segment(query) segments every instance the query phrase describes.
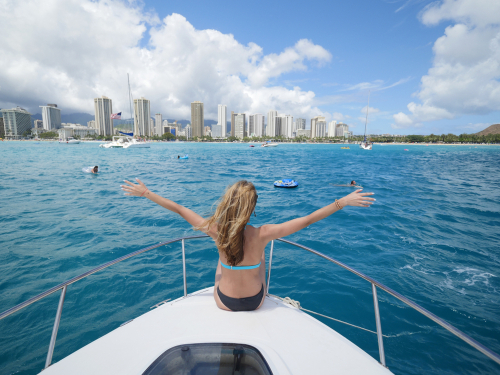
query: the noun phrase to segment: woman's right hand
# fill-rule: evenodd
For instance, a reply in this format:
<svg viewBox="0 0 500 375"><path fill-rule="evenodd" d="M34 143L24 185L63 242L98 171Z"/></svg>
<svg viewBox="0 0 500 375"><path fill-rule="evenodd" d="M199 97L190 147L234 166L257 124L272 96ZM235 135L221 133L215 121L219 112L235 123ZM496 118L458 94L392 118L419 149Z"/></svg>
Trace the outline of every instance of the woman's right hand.
<svg viewBox="0 0 500 375"><path fill-rule="evenodd" d="M132 183L126 180L123 181L128 185L121 185L121 189L126 192L124 195L142 197L148 190L144 183L137 178L136 179L138 185Z"/></svg>
<svg viewBox="0 0 500 375"><path fill-rule="evenodd" d="M376 199L367 196L374 195L374 193L362 193L362 189L358 189L352 193L340 199L340 203L343 207L348 206L366 207L370 207Z"/></svg>

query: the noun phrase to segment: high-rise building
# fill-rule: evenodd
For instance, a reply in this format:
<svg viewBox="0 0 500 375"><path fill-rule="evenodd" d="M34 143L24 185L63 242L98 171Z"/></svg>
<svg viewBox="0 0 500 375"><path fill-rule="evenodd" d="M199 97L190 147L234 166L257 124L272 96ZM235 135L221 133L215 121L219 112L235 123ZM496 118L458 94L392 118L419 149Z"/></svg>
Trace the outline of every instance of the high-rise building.
<svg viewBox="0 0 500 375"><path fill-rule="evenodd" d="M112 100L106 97L105 95L100 98L94 98L95 120L95 126L98 134L106 136L113 135L113 120L111 119L112 109ZM45 128L45 122L44 125Z"/></svg>
<svg viewBox="0 0 500 375"><path fill-rule="evenodd" d="M234 124L235 119L235 115L234 111L231 111L231 125L230 130L231 128L231 134L229 135L234 136L235 136L235 128Z"/></svg>
<svg viewBox="0 0 500 375"><path fill-rule="evenodd" d="M344 133L349 132L349 128L347 124L343 123L338 123L336 126L336 130L335 135L338 137L344 137L347 135Z"/></svg>
<svg viewBox="0 0 500 375"><path fill-rule="evenodd" d="M253 114L255 115L250 115L248 121L248 136L253 137L261 137L265 135L264 122L264 116L261 114Z"/></svg>
<svg viewBox="0 0 500 375"><path fill-rule="evenodd" d="M274 135L272 136L280 136L282 131L282 117L279 116L275 116L273 121L274 123Z"/></svg>
<svg viewBox="0 0 500 375"><path fill-rule="evenodd" d="M311 129L310 127L311 133L311 138L315 138L320 136L318 135L317 134L317 126L316 126L318 122L324 122L326 128L326 120L324 116L317 116L311 119Z"/></svg>
<svg viewBox="0 0 500 375"><path fill-rule="evenodd" d="M38 129L43 129L43 121L41 120L36 120L38 119L34 120L33 128Z"/></svg>
<svg viewBox="0 0 500 375"><path fill-rule="evenodd" d="M151 136L155 134L155 120L152 118L150 118L150 126L149 131L151 133L147 135L150 136Z"/></svg>
<svg viewBox="0 0 500 375"><path fill-rule="evenodd" d="M286 138L292 138L293 128L293 117L290 115L280 114L276 117L282 119L280 120L281 124L281 128L279 134L280 135L285 137Z"/></svg>
<svg viewBox="0 0 500 375"><path fill-rule="evenodd" d="M273 137L280 134L276 132L276 127L275 118L278 116L277 111L273 110L269 110L271 111L268 111L268 115L266 132L266 136Z"/></svg>
<svg viewBox="0 0 500 375"><path fill-rule="evenodd" d="M234 115L234 121L235 137L242 139L247 136L246 127L246 115L243 113L237 113L235 114Z"/></svg>
<svg viewBox="0 0 500 375"><path fill-rule="evenodd" d="M306 120L301 118L297 118L295 121L295 129L296 131L300 129L305 129L306 127Z"/></svg>
<svg viewBox="0 0 500 375"><path fill-rule="evenodd" d="M225 105L219 104L218 107L218 121L217 125L221 125L221 135L218 136L220 137L226 138L227 118L227 106ZM212 131L214 130L212 127Z"/></svg>
<svg viewBox="0 0 500 375"><path fill-rule="evenodd" d="M328 137L335 137L336 135L336 126L337 122L336 121L332 121L328 123Z"/></svg>
<svg viewBox="0 0 500 375"><path fill-rule="evenodd" d="M192 137L199 137L203 136L204 118L204 107L203 103L199 101L191 102L191 119Z"/></svg>
<svg viewBox="0 0 500 375"><path fill-rule="evenodd" d="M212 133L212 137L215 138L221 138L222 136L222 125L212 125L212 130L211 128Z"/></svg>
<svg viewBox="0 0 500 375"><path fill-rule="evenodd" d="M95 122L95 120L92 120L87 122L87 127L91 128L96 129ZM97 135L97 132L96 133Z"/></svg>
<svg viewBox="0 0 500 375"><path fill-rule="evenodd" d="M203 135L207 136L211 136L211 127L209 126L204 126L204 130Z"/></svg>
<svg viewBox="0 0 500 375"><path fill-rule="evenodd" d="M154 134L158 136L161 136L162 134L162 115L161 113L157 113L156 115L155 113L155 123Z"/></svg>
<svg viewBox="0 0 500 375"><path fill-rule="evenodd" d="M61 111L56 104L47 104L47 106L40 106L42 109L42 116L43 128L48 131L52 131L56 129L61 129Z"/></svg>
<svg viewBox="0 0 500 375"><path fill-rule="evenodd" d="M327 135L327 125L326 121L317 121L316 124L316 137L326 137Z"/></svg>
<svg viewBox="0 0 500 375"><path fill-rule="evenodd" d="M5 136L5 129L3 117L0 117L0 138L4 138Z"/></svg>
<svg viewBox="0 0 500 375"><path fill-rule="evenodd" d="M193 136L193 129L191 125L189 124L188 123L184 129L185 135L187 139L191 139ZM180 131L179 132L180 134Z"/></svg>
<svg viewBox="0 0 500 375"><path fill-rule="evenodd" d="M18 139L23 137L24 133L31 130L31 114L23 108L19 107L11 109L1 109L3 120L4 130L6 138L14 139Z"/></svg>
<svg viewBox="0 0 500 375"><path fill-rule="evenodd" d="M150 100L141 97L140 99L134 99L134 136L151 136L151 128L150 104Z"/></svg>

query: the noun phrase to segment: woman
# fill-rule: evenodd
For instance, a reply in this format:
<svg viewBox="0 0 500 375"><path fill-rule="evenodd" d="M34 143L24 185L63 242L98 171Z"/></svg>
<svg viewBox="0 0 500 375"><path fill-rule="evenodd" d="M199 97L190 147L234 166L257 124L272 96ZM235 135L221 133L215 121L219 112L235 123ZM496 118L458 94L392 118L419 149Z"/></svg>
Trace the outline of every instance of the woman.
<svg viewBox="0 0 500 375"><path fill-rule="evenodd" d="M223 310L236 311L249 311L258 309L262 304L266 295L265 276L265 246L272 240L290 235L316 222L325 218L346 206L369 207L376 199L367 197L374 193L362 193L360 189L306 216L294 219L281 224L268 224L257 228L247 224L250 220L251 214L255 212L258 195L253 184L247 181L239 181L228 188L222 198L213 216L206 220L191 210L152 192L137 178L138 185L125 180L126 185L120 185L126 196L145 197L171 211L178 214L195 228L207 234L214 240L219 251L219 260L215 276L214 297L217 306Z"/></svg>

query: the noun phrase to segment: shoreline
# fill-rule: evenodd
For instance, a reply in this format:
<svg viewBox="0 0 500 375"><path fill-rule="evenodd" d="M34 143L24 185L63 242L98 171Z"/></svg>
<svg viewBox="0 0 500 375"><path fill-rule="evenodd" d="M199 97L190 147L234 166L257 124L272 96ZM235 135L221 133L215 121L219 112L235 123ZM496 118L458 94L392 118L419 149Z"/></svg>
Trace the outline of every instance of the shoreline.
<svg viewBox="0 0 500 375"><path fill-rule="evenodd" d="M373 145L380 146L396 146L400 145L409 146L466 146L472 147L483 146L500 146L500 144L464 143L396 143L390 142L392 143L373 143ZM204 144L225 144L229 145L234 144L252 144L259 146L263 143L262 141L252 142L207 142L185 141L178 141L180 142L172 141L167 142L150 140L149 143L171 144L186 143L191 144L195 144L199 143ZM359 143L322 143L308 142L304 143L300 142L276 142L280 145L339 145L343 147L355 147L359 145ZM27 140L17 140L3 139L2 142L48 142L59 143L59 140L49 140L41 139L37 140L33 139ZM81 143L104 143L110 141L100 140L80 140Z"/></svg>

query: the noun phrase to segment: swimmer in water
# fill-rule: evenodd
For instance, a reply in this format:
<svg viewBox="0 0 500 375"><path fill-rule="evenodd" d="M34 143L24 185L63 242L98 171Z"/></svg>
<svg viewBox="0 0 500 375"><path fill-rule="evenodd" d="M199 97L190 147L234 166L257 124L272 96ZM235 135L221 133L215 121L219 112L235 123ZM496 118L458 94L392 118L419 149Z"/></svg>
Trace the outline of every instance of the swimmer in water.
<svg viewBox="0 0 500 375"><path fill-rule="evenodd" d="M95 167L91 169L91 173L97 174L98 172L98 166L93 166Z"/></svg>
<svg viewBox="0 0 500 375"><path fill-rule="evenodd" d="M178 155L178 159L180 159L180 155Z"/></svg>
<svg viewBox="0 0 500 375"><path fill-rule="evenodd" d="M352 186L356 186L356 181L352 180L350 184Z"/></svg>

